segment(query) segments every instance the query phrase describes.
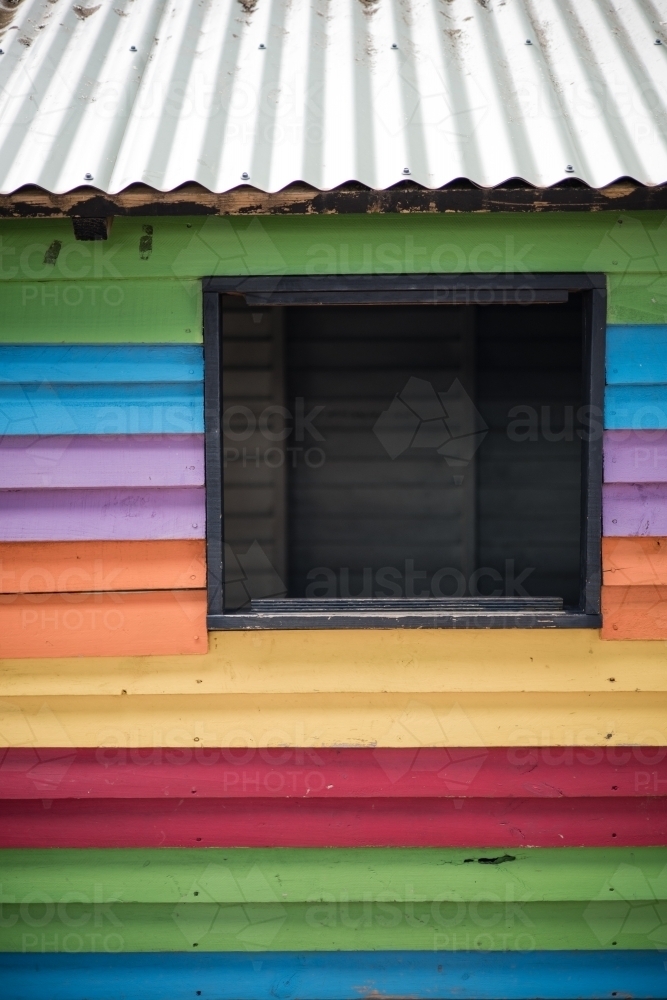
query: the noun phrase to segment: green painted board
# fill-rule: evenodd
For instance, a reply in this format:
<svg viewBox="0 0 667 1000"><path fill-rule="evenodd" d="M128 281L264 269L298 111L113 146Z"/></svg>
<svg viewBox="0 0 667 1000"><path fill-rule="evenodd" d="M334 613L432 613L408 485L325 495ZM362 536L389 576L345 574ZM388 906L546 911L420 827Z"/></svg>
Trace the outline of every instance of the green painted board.
<svg viewBox="0 0 667 1000"><path fill-rule="evenodd" d="M643 273L629 272L621 275L615 274L608 275L608 322L616 324L651 324L667 322L667 274Z"/></svg>
<svg viewBox="0 0 667 1000"><path fill-rule="evenodd" d="M5 220L0 223L0 305L7 318L0 333L2 343L20 334L20 342L118 342L117 307L108 307L106 316L87 328L85 320L65 318L86 305L64 307L63 294L75 302L83 291L83 304L94 296L114 300L116 286L125 279L167 279L167 285L137 284L137 297L126 287L127 328L137 327L137 337L149 342L194 342L200 328L198 279L206 275L453 272L458 273L603 272L608 275L610 295L609 314L610 322L667 322L667 214L663 212L614 213L583 213L383 215L115 219L109 240L90 243L75 241L69 220ZM10 290L20 286L17 301ZM147 249L146 228L152 229ZM42 285L57 286L49 292Z"/></svg>
<svg viewBox="0 0 667 1000"><path fill-rule="evenodd" d="M200 343L202 339L202 318L201 287L198 281L164 280L103 280L97 281L6 282L0 285L0 343L6 344L181 343Z"/></svg>
<svg viewBox="0 0 667 1000"><path fill-rule="evenodd" d="M308 849L101 849L1 850L0 863L4 901L20 903L34 893L46 894L54 903L73 898L73 892L90 901L96 892L122 903L254 903L368 900L399 901L476 900L586 901L595 900L667 900L667 848L538 848L507 851L490 850L398 848Z"/></svg>
<svg viewBox="0 0 667 1000"><path fill-rule="evenodd" d="M394 214L258 217L213 217L115 218L109 240L90 243L75 241L69 220L5 220L0 223L0 279L22 281L112 279L142 277L196 278L206 274L398 272L441 271L469 272L574 271L601 271L618 274L667 272L667 214L663 212L548 213Z"/></svg>
<svg viewBox="0 0 667 1000"><path fill-rule="evenodd" d="M74 901L57 905L37 901L23 906L4 904L0 941L0 951L30 952L57 951L207 951L458 950L513 951L552 950L653 949L667 947L667 909L664 904L590 904L566 902L439 902L435 903L353 902L318 904L253 903L240 905L148 904L121 904L105 901L87 905Z"/></svg>

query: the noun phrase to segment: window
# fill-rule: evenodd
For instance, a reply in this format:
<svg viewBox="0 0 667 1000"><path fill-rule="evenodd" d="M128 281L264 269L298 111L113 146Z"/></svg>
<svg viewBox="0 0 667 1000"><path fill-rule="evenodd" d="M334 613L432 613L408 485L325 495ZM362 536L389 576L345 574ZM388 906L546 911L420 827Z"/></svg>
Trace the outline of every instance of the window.
<svg viewBox="0 0 667 1000"><path fill-rule="evenodd" d="M205 286L209 627L596 627L599 623L601 451L605 299L603 276L563 275L473 278L426 275L208 279Z"/></svg>

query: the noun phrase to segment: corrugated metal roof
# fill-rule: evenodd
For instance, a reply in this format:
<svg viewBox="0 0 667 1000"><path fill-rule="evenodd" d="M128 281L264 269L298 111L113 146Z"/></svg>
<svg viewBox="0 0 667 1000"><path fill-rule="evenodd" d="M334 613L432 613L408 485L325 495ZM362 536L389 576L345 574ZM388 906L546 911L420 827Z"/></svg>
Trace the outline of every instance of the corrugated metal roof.
<svg viewBox="0 0 667 1000"><path fill-rule="evenodd" d="M626 175L647 186L667 182L667 0L83 0L0 0L0 191L9 192L30 183L57 194L87 184L113 194L138 181L164 192L192 180L217 193L245 184L272 193L297 180L325 190L353 180L381 190L407 178L431 189L462 177L487 188L516 177L541 188L574 176L597 188Z"/></svg>

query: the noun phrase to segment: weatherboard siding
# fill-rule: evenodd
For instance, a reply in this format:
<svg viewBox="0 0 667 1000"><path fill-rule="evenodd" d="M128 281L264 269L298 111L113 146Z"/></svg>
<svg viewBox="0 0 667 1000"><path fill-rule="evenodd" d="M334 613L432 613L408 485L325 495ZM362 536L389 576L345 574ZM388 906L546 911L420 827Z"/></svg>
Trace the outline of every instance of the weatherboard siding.
<svg viewBox="0 0 667 1000"><path fill-rule="evenodd" d="M40 697L15 695L2 703L0 720L10 745L95 747L110 744L125 747L223 747L235 744L250 746L315 747L340 745L393 747L437 746L441 747L567 745L597 746L633 744L667 746L666 726L667 696L663 691L599 692L539 692L505 693L437 692L414 695L389 691L366 693L344 691L340 681L337 693L277 694L209 694L194 669L189 693L177 695L122 696L133 688L120 688L115 678L108 678L107 692L99 695L44 695ZM182 602L193 602L198 591L185 591ZM37 628L43 625L39 615L28 620ZM115 604L109 624L118 624ZM310 655L317 661L317 644L313 644ZM192 627L191 637L197 622L182 614ZM91 613L82 620L87 623L96 620ZM24 660L26 673L31 669L31 660ZM68 624L83 621L67 616ZM62 619L70 607L61 606ZM74 641L67 638L68 653ZM501 678L495 685L505 687Z"/></svg>
<svg viewBox="0 0 667 1000"><path fill-rule="evenodd" d="M3 434L0 444L0 565L2 580L0 653L9 657L110 656L205 652L207 647L204 558L205 518L203 414L203 358L201 340L200 293L177 282L130 280L117 287L115 297L88 286L85 293L77 285L18 287L10 283L0 286L7 309L0 346L0 410ZM199 546L197 557L192 555L192 543Z"/></svg>
<svg viewBox="0 0 667 1000"><path fill-rule="evenodd" d="M554 215L266 218L154 218L152 248L141 250L144 219L116 219L106 243L76 243L69 220L3 222L0 349L0 692L0 856L5 924L0 930L0 976L10 998L210 997L266 1000L273 995L338 1000L365 994L509 999L665 995L664 930L667 798L667 678L664 671L662 593L667 581L662 549L667 533L667 462L662 455L662 407L667 412L667 293L660 267L667 244L665 213ZM205 633L201 276L212 274L285 274L436 271L602 271L608 273L608 392L605 431L604 637L634 639L607 643L597 631L397 631ZM47 891L54 913L29 901Z"/></svg>
<svg viewBox="0 0 667 1000"><path fill-rule="evenodd" d="M667 590L663 583L660 556L667 530L667 456L667 325L609 325L607 332L603 508L603 584L602 592L603 637L607 639L667 639Z"/></svg>
<svg viewBox="0 0 667 1000"><path fill-rule="evenodd" d="M23 435L4 435L0 441L0 489L20 490L29 488L68 489L78 488L187 487L204 486L204 440L202 434L104 435L80 435L68 434L59 436Z"/></svg>
<svg viewBox="0 0 667 1000"><path fill-rule="evenodd" d="M360 995L431 1000L527 1000L597 1000L626 995L636 1000L651 1000L666 993L667 979L663 956L657 951L530 951L481 952L478 947L488 939L481 930L475 935L461 935L458 940L461 951L445 955L432 947L425 951L325 952L284 952L263 950L261 945L239 943L239 950L223 956L209 953L172 954L10 954L0 957L4 986L12 996L26 1000L41 1000L46 994L53 1000L135 1000L187 1000L199 994L212 1000L262 1000L289 992L289 997L317 1000L358 1000ZM109 938L109 948L118 946L118 936Z"/></svg>

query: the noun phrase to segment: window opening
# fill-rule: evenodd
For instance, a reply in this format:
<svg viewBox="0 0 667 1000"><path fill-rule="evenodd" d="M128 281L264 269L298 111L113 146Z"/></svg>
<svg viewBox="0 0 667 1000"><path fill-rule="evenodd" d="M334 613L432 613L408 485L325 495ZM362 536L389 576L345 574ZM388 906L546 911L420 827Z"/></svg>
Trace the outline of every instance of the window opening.
<svg viewBox="0 0 667 1000"><path fill-rule="evenodd" d="M594 475L602 424L591 397L592 335L591 291L575 289L546 301L437 304L403 302L299 304L249 301L238 293L219 296L221 363L220 438L222 551L224 564L222 627L258 627L267 618L278 626L291 617L322 626L327 618L377 616L400 625L411 615L434 615L434 624L473 624L481 615L499 618L483 624L594 624L599 583Z"/></svg>

